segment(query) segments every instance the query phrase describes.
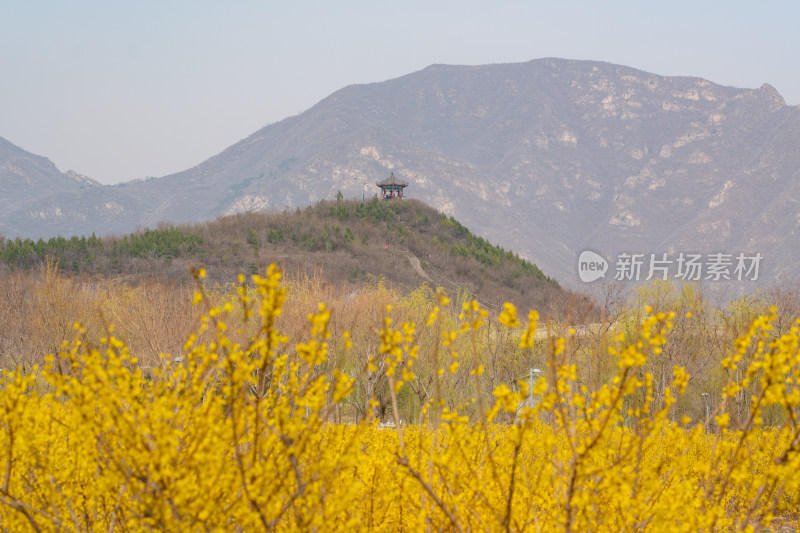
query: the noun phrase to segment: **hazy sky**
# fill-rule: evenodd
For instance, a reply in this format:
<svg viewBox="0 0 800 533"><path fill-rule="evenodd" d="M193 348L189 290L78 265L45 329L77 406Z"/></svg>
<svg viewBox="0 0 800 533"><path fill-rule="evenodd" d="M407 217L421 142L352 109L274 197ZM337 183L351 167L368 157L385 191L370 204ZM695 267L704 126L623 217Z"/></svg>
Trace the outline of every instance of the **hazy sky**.
<svg viewBox="0 0 800 533"><path fill-rule="evenodd" d="M349 84L381 81L413 72L434 63L469 64L520 62L543 57L602 60L631 66L659 74L701 76L717 83L753 89L768 81L793 105L800 104L800 2L690 1L516 2L339 0L335 2L279 1L78 1L0 0L0 136L27 150L48 157L62 170L72 169L106 183L166 175L195 165L266 125L303 111L333 92Z"/></svg>

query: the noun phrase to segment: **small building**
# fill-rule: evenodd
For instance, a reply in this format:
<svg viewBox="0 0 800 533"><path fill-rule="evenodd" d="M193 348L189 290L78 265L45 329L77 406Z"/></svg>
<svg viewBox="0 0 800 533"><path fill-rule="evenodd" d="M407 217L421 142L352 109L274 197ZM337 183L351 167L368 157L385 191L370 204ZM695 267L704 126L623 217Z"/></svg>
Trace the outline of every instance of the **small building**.
<svg viewBox="0 0 800 533"><path fill-rule="evenodd" d="M386 179L375 184L381 189L381 198L386 200L396 198L403 199L403 189L409 184L395 177L392 172L389 178Z"/></svg>

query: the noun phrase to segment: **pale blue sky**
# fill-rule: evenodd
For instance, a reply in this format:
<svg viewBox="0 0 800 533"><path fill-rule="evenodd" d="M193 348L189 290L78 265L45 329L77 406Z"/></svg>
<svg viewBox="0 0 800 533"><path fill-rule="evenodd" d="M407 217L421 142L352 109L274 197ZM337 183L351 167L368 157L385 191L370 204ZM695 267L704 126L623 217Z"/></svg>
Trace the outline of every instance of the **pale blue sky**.
<svg viewBox="0 0 800 533"><path fill-rule="evenodd" d="M0 0L0 135L31 152L49 157L61 170L72 169L108 184L188 169L262 127L305 110L334 91L350 84L380 81L413 72L434 63L471 64L518 62L544 57L605 60L665 75L701 76L720 84L754 88L767 81L776 87L790 105L800 104L800 2L606 1L602 2L366 1L307 2L233 1L78 1Z"/></svg>

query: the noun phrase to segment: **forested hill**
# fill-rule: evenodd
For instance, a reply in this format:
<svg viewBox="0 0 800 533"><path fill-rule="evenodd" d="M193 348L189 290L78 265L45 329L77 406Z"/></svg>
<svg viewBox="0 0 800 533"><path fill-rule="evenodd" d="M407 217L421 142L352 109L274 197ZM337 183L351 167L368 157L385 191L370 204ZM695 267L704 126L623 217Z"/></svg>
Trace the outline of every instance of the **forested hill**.
<svg viewBox="0 0 800 533"><path fill-rule="evenodd" d="M311 207L276 213L243 213L220 218L210 222L176 226L163 224L157 228L126 235L100 238L93 235L67 238L3 240L0 246L0 268L10 270L41 268L49 259L67 273L135 281L144 277L155 277L188 283L190 267L202 265L208 270L210 283L235 281L238 273L262 273L268 264L276 261L290 277L313 276L332 284L356 286L381 281L400 290L410 290L424 283L445 288L452 293L466 290L491 307L508 300L528 308L550 310L553 301L567 294L535 265L473 234L461 223L416 200L397 201L346 201L340 197L335 201L322 201Z"/></svg>

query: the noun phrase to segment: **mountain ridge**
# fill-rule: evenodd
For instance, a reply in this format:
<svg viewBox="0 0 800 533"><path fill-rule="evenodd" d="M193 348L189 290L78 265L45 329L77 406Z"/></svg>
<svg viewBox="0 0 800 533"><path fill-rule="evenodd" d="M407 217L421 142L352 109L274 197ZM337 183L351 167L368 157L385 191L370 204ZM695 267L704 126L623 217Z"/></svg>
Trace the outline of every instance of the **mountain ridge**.
<svg viewBox="0 0 800 533"><path fill-rule="evenodd" d="M577 253L588 247L601 250L608 259L625 250L647 253L699 250L762 251L769 257L763 276L776 281L790 275L796 253L781 244L797 233L800 220L795 204L800 180L800 106L788 106L775 88L766 83L756 89L729 88L698 77L667 77L612 63L547 58L523 63L470 66L434 65L392 80L344 87L300 114L268 125L188 170L153 180L132 182L115 187L71 192L69 205L40 197L16 212L17 227L30 228L33 236L45 236L66 225L75 233L90 233L93 220L102 220L100 233L119 233L165 220L181 223L249 210L280 210L308 205L342 191L346 197L359 198L391 172L411 184L406 192L459 219L478 234L526 256L561 281L574 284ZM13 225L8 216L0 217L0 230L13 235ZM48 213L60 207L60 218L32 218L29 213Z"/></svg>
<svg viewBox="0 0 800 533"><path fill-rule="evenodd" d="M25 195L28 199L45 197L56 192L65 192L88 186L90 187L99 186L99 182L70 170L63 173L57 169L54 163L47 158L28 152L0 136L0 207L11 206L11 198Z"/></svg>

